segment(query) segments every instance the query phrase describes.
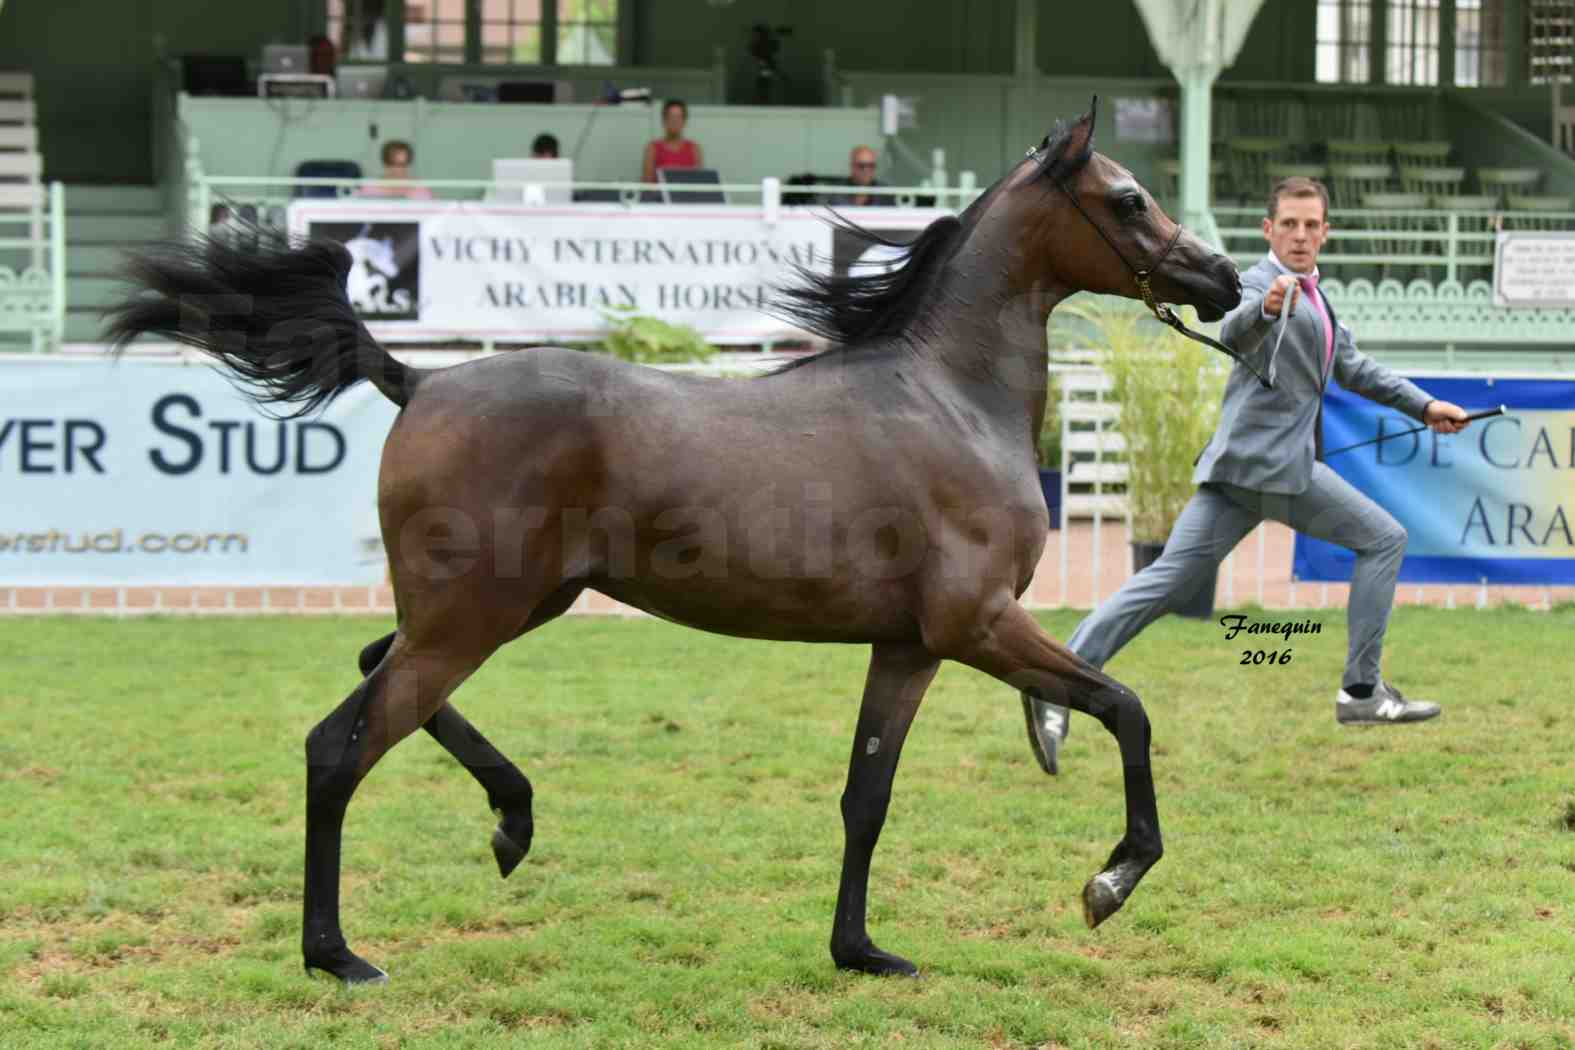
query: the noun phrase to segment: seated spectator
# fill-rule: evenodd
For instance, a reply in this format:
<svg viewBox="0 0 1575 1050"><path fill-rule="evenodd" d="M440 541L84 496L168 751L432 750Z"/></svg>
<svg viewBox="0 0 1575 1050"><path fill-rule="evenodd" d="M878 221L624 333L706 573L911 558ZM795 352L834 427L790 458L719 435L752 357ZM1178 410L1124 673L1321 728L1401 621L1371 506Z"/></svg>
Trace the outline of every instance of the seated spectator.
<svg viewBox="0 0 1575 1050"><path fill-rule="evenodd" d="M670 98L663 107L662 116L664 137L649 142L645 151L642 179L646 182L657 182L656 172L665 168L703 168L703 152L699 144L683 137L688 113L686 102Z"/></svg>
<svg viewBox="0 0 1575 1050"><path fill-rule="evenodd" d="M337 50L334 44L326 35L318 34L308 40L309 54L309 69L312 74L332 77L336 74Z"/></svg>
<svg viewBox="0 0 1575 1050"><path fill-rule="evenodd" d="M221 202L211 205L209 221L208 235L213 239L229 245L234 245L239 227L231 207Z"/></svg>
<svg viewBox="0 0 1575 1050"><path fill-rule="evenodd" d="M559 158L559 143L556 137L549 133L543 133L536 136L531 145L531 158L554 159Z"/></svg>
<svg viewBox="0 0 1575 1050"><path fill-rule="evenodd" d="M861 145L854 148L850 154L848 184L861 187L879 187L884 185L876 179L877 156L871 147ZM895 204L895 197L888 195L877 195L855 192L828 198L826 203L844 206L890 206Z"/></svg>
<svg viewBox="0 0 1575 1050"><path fill-rule="evenodd" d="M409 144L400 140L391 140L383 144L381 154L383 165L382 179L406 181L411 179L411 169L413 161L413 151ZM410 199L430 200L434 196L430 188L412 183L404 186L363 186L359 195L378 197L400 197Z"/></svg>

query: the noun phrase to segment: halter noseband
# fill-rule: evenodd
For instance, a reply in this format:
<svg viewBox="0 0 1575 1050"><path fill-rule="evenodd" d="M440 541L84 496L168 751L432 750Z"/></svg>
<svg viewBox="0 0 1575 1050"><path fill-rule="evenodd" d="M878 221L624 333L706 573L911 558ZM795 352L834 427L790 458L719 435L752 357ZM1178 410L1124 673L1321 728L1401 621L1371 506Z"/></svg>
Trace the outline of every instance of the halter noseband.
<svg viewBox="0 0 1575 1050"><path fill-rule="evenodd" d="M1143 303L1159 321L1188 338L1218 350L1235 360L1255 376L1266 389L1273 389L1275 372L1274 361L1276 347L1271 349L1267 364L1268 376L1263 375L1245 358L1229 347L1205 334L1189 329L1169 305L1156 301L1150 285L1150 279L1164 263L1178 242L1182 232L1180 223L1163 249L1148 267L1141 269L1133 265L1100 224L1085 210L1076 196L1061 179L1053 179L1055 186L1061 190L1079 213L1101 237L1133 275ZM1033 156L1038 150L1030 150L1028 155Z"/></svg>

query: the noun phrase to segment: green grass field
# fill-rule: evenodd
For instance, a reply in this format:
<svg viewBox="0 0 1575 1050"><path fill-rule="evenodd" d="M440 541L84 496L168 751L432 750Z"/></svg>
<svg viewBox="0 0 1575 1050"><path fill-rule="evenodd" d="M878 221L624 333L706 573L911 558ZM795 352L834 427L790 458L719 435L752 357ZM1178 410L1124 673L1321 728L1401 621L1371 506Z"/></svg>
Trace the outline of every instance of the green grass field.
<svg viewBox="0 0 1575 1050"><path fill-rule="evenodd" d="M351 945L392 973L389 987L351 991L301 973L299 947L305 732L354 686L357 649L387 628L369 619L132 620L10 619L0 633L0 1047L484 1047L502 1046L935 1047L1569 1047L1575 1044L1575 798L1570 752L1575 613L1401 611L1395 613L1386 665L1403 689L1445 703L1444 717L1419 728L1337 729L1331 710L1344 650L1344 617L1323 615L1324 634L1297 639L1291 665L1248 667L1217 625L1166 619L1109 667L1145 699L1154 725L1156 778L1168 852L1124 909L1096 932L1083 928L1077 893L1121 835L1120 765L1114 743L1090 719L1076 719L1061 778L1044 778L1027 752L1016 695L967 668L944 666L910 736L871 883L871 934L925 971L920 981L838 974L826 951L842 846L838 806L867 651L735 641L642 621L563 619L502 652L458 693L455 704L531 777L537 790L535 850L509 881L499 881L487 844L492 822L479 787L422 733L380 764L351 807L346 831L344 923ZM1064 638L1078 617L1057 613L1044 622Z"/></svg>

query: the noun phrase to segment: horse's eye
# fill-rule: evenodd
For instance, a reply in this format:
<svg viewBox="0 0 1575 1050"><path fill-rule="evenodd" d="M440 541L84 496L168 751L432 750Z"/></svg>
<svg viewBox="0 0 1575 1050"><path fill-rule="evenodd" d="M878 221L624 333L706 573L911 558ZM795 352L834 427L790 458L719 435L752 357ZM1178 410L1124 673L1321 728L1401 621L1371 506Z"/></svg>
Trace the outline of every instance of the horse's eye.
<svg viewBox="0 0 1575 1050"><path fill-rule="evenodd" d="M1136 216L1144 211L1146 207L1146 203L1142 195L1137 193L1131 193L1121 198L1119 206L1121 213L1128 217Z"/></svg>

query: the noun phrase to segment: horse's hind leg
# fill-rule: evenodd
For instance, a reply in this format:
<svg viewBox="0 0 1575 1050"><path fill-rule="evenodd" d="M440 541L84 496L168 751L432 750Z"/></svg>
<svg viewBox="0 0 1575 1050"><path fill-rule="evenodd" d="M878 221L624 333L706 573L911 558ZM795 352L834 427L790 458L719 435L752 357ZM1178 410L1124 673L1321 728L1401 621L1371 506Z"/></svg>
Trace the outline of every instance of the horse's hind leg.
<svg viewBox="0 0 1575 1050"><path fill-rule="evenodd" d="M893 780L905 737L939 662L918 645L876 644L873 650L850 760L848 781L841 802L845 831L845 851L830 950L837 967L879 974L917 974L917 968L907 960L880 950L872 942L866 930L866 906L870 863L888 808Z"/></svg>
<svg viewBox="0 0 1575 1050"><path fill-rule="evenodd" d="M1162 857L1162 845L1150 761L1150 725L1139 697L1054 641L1016 602L954 657L1023 690L1032 690L1041 698L1092 715L1116 738L1124 767L1127 830L1101 871L1088 881L1083 892L1084 917L1090 927L1096 926L1120 908L1145 873Z"/></svg>
<svg viewBox="0 0 1575 1050"><path fill-rule="evenodd" d="M498 815L499 823L492 836L492 848L502 877L507 878L528 853L533 836L532 787L525 775L503 755L450 704L446 703L424 724L424 729L458 761L487 792L489 807Z"/></svg>
<svg viewBox="0 0 1575 1050"><path fill-rule="evenodd" d="M489 806L500 818L493 835L492 847L502 877L507 878L528 853L533 835L532 790L529 780L450 704L445 703L422 727L459 762L487 792ZM365 647L358 658L362 676L370 675L391 648L396 635L391 633Z"/></svg>
<svg viewBox="0 0 1575 1050"><path fill-rule="evenodd" d="M345 701L311 731L306 740L307 774L307 813L303 931L303 957L308 970L321 969L350 984L386 981L386 973L350 951L341 932L339 913L340 852L344 813L357 786L383 754L433 716L453 690L487 658L496 644L478 645L474 639L414 645L397 636L370 674Z"/></svg>
<svg viewBox="0 0 1575 1050"><path fill-rule="evenodd" d="M392 646L397 636L397 632L390 633L365 646L358 657L358 667L363 678L370 676L386 655Z"/></svg>

